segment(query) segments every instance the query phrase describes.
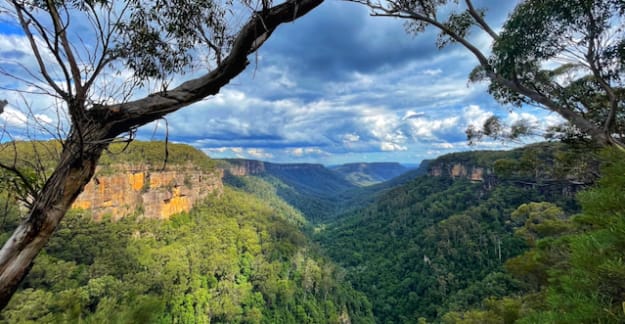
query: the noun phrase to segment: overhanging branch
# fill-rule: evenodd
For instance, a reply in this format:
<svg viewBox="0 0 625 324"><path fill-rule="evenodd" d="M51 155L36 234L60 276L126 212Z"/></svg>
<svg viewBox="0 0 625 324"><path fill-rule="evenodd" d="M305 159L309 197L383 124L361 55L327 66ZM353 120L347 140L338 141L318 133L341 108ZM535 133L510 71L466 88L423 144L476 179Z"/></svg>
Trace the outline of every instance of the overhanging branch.
<svg viewBox="0 0 625 324"><path fill-rule="evenodd" d="M217 67L205 75L185 82L171 90L154 93L142 99L120 104L100 107L90 110L90 114L104 121L101 123L110 127L109 137L114 137L128 130L148 123L160 118L165 115L215 94L232 79L243 71L249 63L247 56L257 50L262 44L275 30L281 24L293 21L321 4L324 0L291 0L267 10L254 13L247 23L239 31L228 56L222 60Z"/></svg>

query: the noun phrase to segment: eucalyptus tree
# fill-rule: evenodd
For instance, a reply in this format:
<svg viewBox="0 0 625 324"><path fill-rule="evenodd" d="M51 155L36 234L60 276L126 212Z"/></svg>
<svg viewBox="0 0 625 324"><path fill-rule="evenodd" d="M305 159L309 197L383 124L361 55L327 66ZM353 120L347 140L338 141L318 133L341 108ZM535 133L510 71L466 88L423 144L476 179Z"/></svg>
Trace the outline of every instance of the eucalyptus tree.
<svg viewBox="0 0 625 324"><path fill-rule="evenodd" d="M217 93L249 64L248 55L255 52L271 35L279 25L299 18L320 4L324 0L287 0L278 4L265 0L217 1L213 0L141 1L88 0L84 1L38 0L23 1L10 0L1 5L0 12L4 21L16 21L35 61L35 69L18 62L17 69L0 66L0 74L14 79L15 91L30 94L44 94L52 96L61 106L60 113L68 116L67 132L59 132L61 145L58 162L41 187L31 188L28 214L0 251L0 307L4 307L29 269L33 260L46 243L73 202L94 174L99 158L108 145L125 135L133 135L137 128ZM6 170L27 186L28 178L16 164L5 163ZM175 87L168 85L173 79L192 71L195 75ZM161 85L150 94L144 86L156 83ZM115 83L111 78L128 75L128 79ZM143 98L137 93L147 93Z"/></svg>
<svg viewBox="0 0 625 324"><path fill-rule="evenodd" d="M499 102L521 106L526 104L539 106L562 116L568 123L568 130L601 146L612 145L623 148L625 132L625 20L625 3L621 0L521 0L501 28L488 23L485 9L476 8L472 0L349 0L369 7L373 16L393 17L405 20L408 33L419 33L432 26L440 32L437 45L443 47L452 44L460 44L478 60L478 65L469 77L471 81L485 80L489 82L489 91ZM506 129L496 120L491 119L485 130L469 130L468 135L489 135L499 136ZM514 137L532 130L521 123L508 132ZM491 39L492 48L483 48L478 43L479 37Z"/></svg>

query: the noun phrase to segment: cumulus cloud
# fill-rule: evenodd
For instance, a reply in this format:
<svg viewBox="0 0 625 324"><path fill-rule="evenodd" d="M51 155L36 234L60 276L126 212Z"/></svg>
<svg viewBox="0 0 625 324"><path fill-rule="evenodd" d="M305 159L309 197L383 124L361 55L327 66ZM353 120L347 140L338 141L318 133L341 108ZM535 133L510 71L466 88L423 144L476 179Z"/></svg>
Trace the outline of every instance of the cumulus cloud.
<svg viewBox="0 0 625 324"><path fill-rule="evenodd" d="M349 134L344 134L342 138L344 143L352 143L357 142L360 140L360 136L358 134L352 133L347 133Z"/></svg>
<svg viewBox="0 0 625 324"><path fill-rule="evenodd" d="M449 143L434 143L432 146L439 148L446 149L453 149L456 147L453 144Z"/></svg>
<svg viewBox="0 0 625 324"><path fill-rule="evenodd" d="M248 155L256 159L268 159L273 158L273 154L267 152L263 149L255 148L250 148L246 150L247 155Z"/></svg>
<svg viewBox="0 0 625 324"><path fill-rule="evenodd" d="M320 156L325 156L329 155L328 153L319 148L315 147L310 147L302 148L304 147L299 147L297 148L287 149L286 152L291 155L296 157L311 156L309 155Z"/></svg>
<svg viewBox="0 0 625 324"><path fill-rule="evenodd" d="M538 127L540 123L539 118L534 115L524 112L519 113L519 112L514 111L512 112L511 112L507 115L506 120L508 124L514 124L520 122L525 122L530 126L534 127Z"/></svg>
<svg viewBox="0 0 625 324"><path fill-rule="evenodd" d="M472 125L480 128L489 117L493 116L493 112L487 111L483 109L479 106L472 103L463 109L463 117L466 122L466 126Z"/></svg>
<svg viewBox="0 0 625 324"><path fill-rule="evenodd" d="M427 69L422 72L424 75L431 76L436 76L442 74L443 71L441 69L437 68L438 69Z"/></svg>
<svg viewBox="0 0 625 324"><path fill-rule="evenodd" d="M147 139L163 136L167 130L172 140L189 143L214 156L287 161L347 160L368 159L413 161L434 153L463 148L464 130L469 124L481 125L498 107L486 94L484 85L467 86L467 76L477 62L463 49L451 46L439 52L435 45L436 32L427 31L415 38L405 34L402 22L392 19L370 18L365 8L342 2L332 2L318 8L296 23L281 26L259 51L255 64L214 96L167 116L168 131L163 122L154 123L140 129L139 138ZM28 45L20 35L9 36L0 34L0 57L8 68L15 68L18 60L30 67L37 67L28 55ZM47 110L56 103L32 97L33 116L43 123L55 123L55 113ZM117 89L131 74L107 75L99 86L108 89ZM17 125L25 119L17 113L0 115L4 123ZM488 19L506 17L505 5L499 4L487 15ZM537 120L549 124L558 122L557 115ZM175 77L173 85L189 76ZM136 95L145 95L150 89L143 89ZM105 95L97 100L110 100ZM0 99L7 96L0 90Z"/></svg>
<svg viewBox="0 0 625 324"><path fill-rule="evenodd" d="M434 139L438 138L437 133L449 130L454 128L458 125L459 117L453 116L439 119L414 118L407 121L411 132L411 134L414 138L429 139Z"/></svg>
<svg viewBox="0 0 625 324"><path fill-rule="evenodd" d="M549 114L540 120L542 120L542 126L545 128L556 126L561 124L565 122L565 120L560 116L556 114Z"/></svg>
<svg viewBox="0 0 625 324"><path fill-rule="evenodd" d="M401 145L397 143L389 142L381 142L380 145L380 149L383 151L406 151L408 148L405 146Z"/></svg>
<svg viewBox="0 0 625 324"><path fill-rule="evenodd" d="M0 119L4 121L7 126L21 128L26 126L28 119L26 115L22 112L10 106L6 106L3 113L0 115Z"/></svg>

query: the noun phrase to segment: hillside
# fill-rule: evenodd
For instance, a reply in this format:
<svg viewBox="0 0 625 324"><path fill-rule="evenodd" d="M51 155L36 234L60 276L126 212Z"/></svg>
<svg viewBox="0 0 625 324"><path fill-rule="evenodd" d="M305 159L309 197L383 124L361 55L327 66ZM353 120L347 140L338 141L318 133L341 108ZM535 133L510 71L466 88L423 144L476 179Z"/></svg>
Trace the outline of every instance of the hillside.
<svg viewBox="0 0 625 324"><path fill-rule="evenodd" d="M602 222L581 218L575 226L568 218L581 210L574 196L592 185L598 174L598 159L595 154L552 143L540 143L509 151L477 151L450 154L422 162L421 166L381 183L360 187L348 181L336 171L317 164L277 164L251 160L211 160L201 152L185 145L170 145L167 152L162 144L137 142L128 147L112 146L83 195L45 250L9 307L0 316L0 323L74 321L155 322L374 323L413 323L419 319L456 324L473 319L477 323L500 323L505 316L534 316L547 323L555 315L531 302L534 298L547 305L546 296L562 296L563 292L540 290L550 284L573 285L548 268L555 267L564 273L573 267L595 281L622 278L618 251L587 248L596 255L615 256L615 262L602 264L602 268L585 268L552 251L569 251L568 241L557 237L575 228L592 229ZM0 238L6 239L18 220L20 212L9 196L1 195L0 206L5 206ZM568 319L587 318L569 306L580 302L549 300L569 312ZM614 310L616 305L585 299L598 319L601 308ZM596 238L605 244L619 239L601 232ZM22 144L33 153L50 144ZM623 205L620 201L594 202L606 208ZM622 300L621 295L608 289L601 295ZM620 176L611 176L618 189ZM357 164L343 170L361 170ZM598 198L591 193L582 202Z"/></svg>
<svg viewBox="0 0 625 324"><path fill-rule="evenodd" d="M510 217L513 211L523 203L550 201L569 213L578 210L573 193L588 185L580 181L586 178L577 172L583 163L593 164L590 156L571 151L560 146L541 144L506 152L469 152L446 155L428 163L427 173L399 186L382 191L372 203L339 216L335 222L317 230L316 239L332 258L347 269L347 277L356 289L365 292L373 304L374 314L379 322L413 323L416 318L423 317L429 320L439 320L448 311L478 304L487 296L501 296L518 288L518 283L502 269L505 261L527 250L526 242L515 236ZM512 169L504 168L513 161L518 164ZM532 158L540 154L540 160Z"/></svg>
<svg viewBox="0 0 625 324"><path fill-rule="evenodd" d="M258 161L238 159L218 160L219 166L225 170L225 183L238 188L244 188L249 192L259 192L259 188L250 187L250 183L243 178L250 176L259 178L273 188L278 196L304 214L307 220L314 223L329 219L337 213L343 200L342 193L357 187L334 172L319 164L277 164Z"/></svg>
<svg viewBox="0 0 625 324"><path fill-rule="evenodd" d="M363 294L354 290L342 278L342 270L319 252L302 230L306 221L301 214L267 187L253 196L221 183L222 169L202 153L188 146L170 145L167 154L162 144L137 142L124 150L119 146L111 147L96 175L76 204L76 208L67 215L45 249L37 258L31 271L0 317L2 323L78 322L97 323L308 323L374 323L371 305ZM0 242L6 240L19 222L21 212L6 191L0 197L4 216L0 225ZM150 210L165 204L181 206L185 198L185 207L152 217ZM161 195L167 196L151 201L145 197Z"/></svg>
<svg viewBox="0 0 625 324"><path fill-rule="evenodd" d="M340 174L347 181L358 186L368 186L387 181L400 175L409 170L407 168L398 163L351 163L329 167L329 169Z"/></svg>
<svg viewBox="0 0 625 324"><path fill-rule="evenodd" d="M187 213L178 214L167 221L126 217L119 220L95 222L89 214L69 214L43 252L38 257L32 270L0 317L2 323L82 322L93 323L244 323L373 323L370 305L363 295L355 291L340 279L340 270L319 254L297 227L285 221L286 217L252 196L226 189L220 198L214 195Z"/></svg>

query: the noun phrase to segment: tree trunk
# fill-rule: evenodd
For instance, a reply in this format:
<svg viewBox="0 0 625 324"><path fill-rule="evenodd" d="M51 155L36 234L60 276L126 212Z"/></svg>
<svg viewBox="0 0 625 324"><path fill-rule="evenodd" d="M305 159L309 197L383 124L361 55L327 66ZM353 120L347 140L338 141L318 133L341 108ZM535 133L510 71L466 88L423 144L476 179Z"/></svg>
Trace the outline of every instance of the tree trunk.
<svg viewBox="0 0 625 324"><path fill-rule="evenodd" d="M145 98L126 103L109 106L103 106L86 110L82 105L70 106L70 112L73 125L68 138L65 142L59 163L35 200L27 218L19 226L0 251L0 309L4 308L31 267L34 259L47 242L74 201L93 176L95 168L103 150L120 134L130 131L216 93L233 78L242 72L248 64L247 56L256 51L280 24L295 20L321 4L324 0L289 0L278 5L253 14L237 35L229 55L212 71L203 76L187 81L170 91L151 94Z"/></svg>
<svg viewBox="0 0 625 324"><path fill-rule="evenodd" d="M17 288L32 266L32 262L39 252L43 248L74 201L92 177L95 171L95 167L104 148L108 145L108 141L102 141L103 129L97 129L91 128L91 136L85 136L81 141L77 132L73 131L70 140L66 142L58 165L35 200L26 220L19 225L0 251L0 309L4 308Z"/></svg>

